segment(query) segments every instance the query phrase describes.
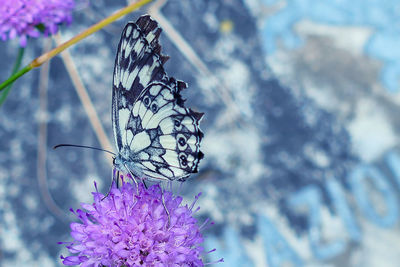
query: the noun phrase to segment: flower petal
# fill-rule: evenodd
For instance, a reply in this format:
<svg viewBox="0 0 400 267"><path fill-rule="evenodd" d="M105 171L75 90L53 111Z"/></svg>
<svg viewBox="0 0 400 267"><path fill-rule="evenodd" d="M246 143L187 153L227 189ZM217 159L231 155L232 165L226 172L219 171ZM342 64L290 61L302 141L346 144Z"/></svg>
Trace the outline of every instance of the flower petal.
<svg viewBox="0 0 400 267"><path fill-rule="evenodd" d="M192 215L192 210L185 206L181 206L182 198L173 196L172 192L162 192L159 185L154 185L146 189L142 183L137 190L131 183L124 183L118 189L114 182L107 197L99 193L92 193L95 201L92 205L82 204L83 210L78 209L74 213L82 222L71 224L71 235L75 240L72 244L67 242L67 247L71 253L79 253L79 255L64 258L63 264L76 264L80 261L81 266L135 266L139 265L158 266L202 266L203 264L200 256L203 249L200 245L203 241L200 229ZM164 193L165 204L168 209L171 224L167 228L168 218L167 212L161 202Z"/></svg>

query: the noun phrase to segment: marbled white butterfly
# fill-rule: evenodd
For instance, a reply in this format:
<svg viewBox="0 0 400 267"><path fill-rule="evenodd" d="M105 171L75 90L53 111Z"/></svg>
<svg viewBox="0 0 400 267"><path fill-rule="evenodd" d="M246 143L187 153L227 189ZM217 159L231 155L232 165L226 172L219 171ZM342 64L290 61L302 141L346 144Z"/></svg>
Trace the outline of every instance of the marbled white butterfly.
<svg viewBox="0 0 400 267"><path fill-rule="evenodd" d="M184 101L181 97L180 91L187 87L186 83L167 76L162 66L169 58L161 54L161 47L157 41L162 31L157 22L147 15L139 18L136 23L128 23L123 30L116 57L113 80L112 109L112 120L115 140L118 150L114 165L117 170L128 173L139 179L162 180L184 180L192 173L197 172L199 161L204 155L199 149L203 134L198 126L203 114L184 107Z"/></svg>

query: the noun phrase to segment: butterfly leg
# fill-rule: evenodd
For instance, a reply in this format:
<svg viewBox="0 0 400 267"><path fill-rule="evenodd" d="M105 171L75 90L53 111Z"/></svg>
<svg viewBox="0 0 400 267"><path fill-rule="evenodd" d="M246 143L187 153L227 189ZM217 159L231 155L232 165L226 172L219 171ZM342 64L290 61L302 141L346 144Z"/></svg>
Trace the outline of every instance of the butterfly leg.
<svg viewBox="0 0 400 267"><path fill-rule="evenodd" d="M162 203L167 214L168 218L167 228L171 227L170 226L170 214L166 206L164 195L164 191L162 187L161 188L161 193L162 199Z"/></svg>
<svg viewBox="0 0 400 267"><path fill-rule="evenodd" d="M119 184L120 178L119 180L120 173L118 169L117 171L114 167L112 177L112 182L109 187L109 189L107 193L103 198L102 200L103 200L109 196L107 195L109 195L112 188L113 183L115 180L117 187L118 188L119 188Z"/></svg>
<svg viewBox="0 0 400 267"><path fill-rule="evenodd" d="M142 181L144 185L146 190L148 189L148 187L146 183L145 184L145 180L142 180Z"/></svg>
<svg viewBox="0 0 400 267"><path fill-rule="evenodd" d="M139 185L136 179L133 174L128 167L124 164L124 165L126 169L130 174L130 175L134 182L136 186L136 189L138 195L139 193Z"/></svg>
<svg viewBox="0 0 400 267"><path fill-rule="evenodd" d="M117 188L119 188L122 184L123 181L120 176L120 172L118 171L117 170L117 175L115 180L116 182Z"/></svg>

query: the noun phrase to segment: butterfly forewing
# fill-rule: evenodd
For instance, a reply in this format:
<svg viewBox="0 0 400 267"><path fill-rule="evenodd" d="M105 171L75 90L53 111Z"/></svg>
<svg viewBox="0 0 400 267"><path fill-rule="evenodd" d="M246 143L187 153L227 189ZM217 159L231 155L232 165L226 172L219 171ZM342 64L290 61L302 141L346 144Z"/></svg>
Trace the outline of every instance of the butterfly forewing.
<svg viewBox="0 0 400 267"><path fill-rule="evenodd" d="M119 45L115 63L113 79L112 114L112 119L114 131L114 135L118 149L121 149L123 144L121 139L128 116L133 104L151 80L167 81L166 75L162 66L167 58L159 55L160 47L157 41L161 31L156 22L146 17L142 17L135 23L128 23L124 28Z"/></svg>
<svg viewBox="0 0 400 267"><path fill-rule="evenodd" d="M162 55L158 40L161 30L157 23L148 16L141 16L136 23L128 23L124 30L118 48L115 64L113 84L112 118L115 138L119 153L116 159L116 167L122 171L128 171L139 178L150 179L173 180L177 179L184 180L190 173L197 172L198 163L203 156L199 149L200 143L203 135L199 128L199 122L203 114L194 112L184 107L180 92L187 84L168 77L163 69L163 65L168 58Z"/></svg>

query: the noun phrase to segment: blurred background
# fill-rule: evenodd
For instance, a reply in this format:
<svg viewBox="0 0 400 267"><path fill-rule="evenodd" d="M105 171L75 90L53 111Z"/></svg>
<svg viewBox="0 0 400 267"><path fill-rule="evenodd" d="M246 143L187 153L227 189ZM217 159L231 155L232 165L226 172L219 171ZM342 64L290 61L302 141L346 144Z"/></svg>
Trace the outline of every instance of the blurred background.
<svg viewBox="0 0 400 267"><path fill-rule="evenodd" d="M400 261L399 191L400 187L399 113L400 95L400 3L392 0L367 0L360 1L322 0L158 0L135 13L130 14L74 46L39 69L32 71L17 81L4 105L0 109L0 266L61 266L59 256L68 252L57 241L70 241L69 222L76 220L68 210L92 201L93 181L97 182L101 191L106 193L111 183L110 157L98 151L67 148L53 150L52 146L62 143L81 144L115 150L111 125L111 84L116 50L124 25L145 13L151 14L164 29L161 39L164 54L171 56L165 67L169 75L189 83L189 88L183 93L189 107L206 113L201 125L205 135L201 146L205 156L200 165L200 171L185 182L180 190L188 204L198 192L204 192L198 203L201 208L197 215L200 221L210 218L216 224L205 231L205 251L217 248L216 252L206 255L206 263L223 257L225 261L217 266L398 266ZM121 0L99 0L95 1L78 1L70 27L62 27L59 35L53 38L29 39L23 66L61 41L68 39L127 4ZM2 81L7 78L17 55L18 40L0 42L0 76Z"/></svg>

